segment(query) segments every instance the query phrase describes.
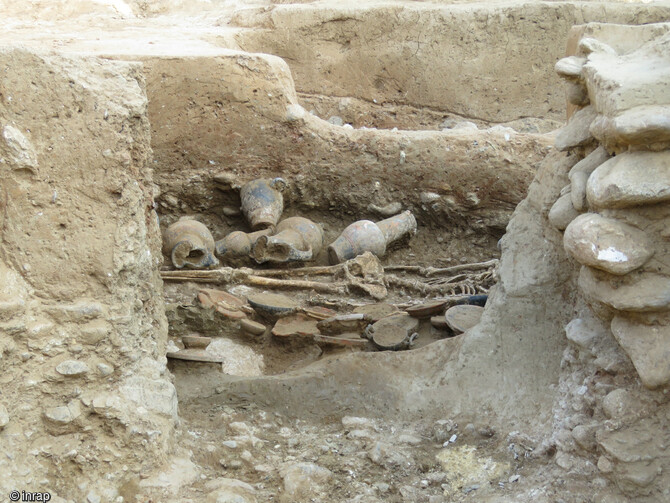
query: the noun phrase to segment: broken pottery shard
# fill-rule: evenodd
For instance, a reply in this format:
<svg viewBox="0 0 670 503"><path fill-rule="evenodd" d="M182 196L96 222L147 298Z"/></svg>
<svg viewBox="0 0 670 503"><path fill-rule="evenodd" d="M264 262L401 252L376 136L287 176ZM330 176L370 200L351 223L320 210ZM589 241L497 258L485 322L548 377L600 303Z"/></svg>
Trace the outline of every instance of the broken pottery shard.
<svg viewBox="0 0 670 503"><path fill-rule="evenodd" d="M365 333L379 349L384 349L395 350L407 347L411 336L418 328L419 324L419 320L408 315L407 313L402 312L397 314L386 317L375 323Z"/></svg>
<svg viewBox="0 0 670 503"><path fill-rule="evenodd" d="M587 267L582 267L579 276L579 286L587 298L596 300L620 311L653 311L666 310L670 305L670 278L656 274L635 272L625 276L608 277L607 273L603 273L592 270Z"/></svg>
<svg viewBox="0 0 670 503"><path fill-rule="evenodd" d="M383 303L377 303L375 304L369 304L361 306L356 307L353 311L355 313L363 313L369 316L373 323L383 318L399 312L399 309L395 306L391 304Z"/></svg>
<svg viewBox="0 0 670 503"><path fill-rule="evenodd" d="M590 126L596 116L596 112L592 106L588 106L576 112L570 119L567 125L562 128L556 135L555 144L556 148L560 151L564 151L584 145L588 143L592 140L592 136L590 132Z"/></svg>
<svg viewBox="0 0 670 503"><path fill-rule="evenodd" d="M381 329L375 330L372 334L372 342L378 349L385 350L398 350L407 347L409 344L411 334L407 331L406 327L389 325Z"/></svg>
<svg viewBox="0 0 670 503"><path fill-rule="evenodd" d="M261 179L254 180L245 184L240 190L241 206L242 212L253 230L257 230L275 226L279 220L283 211L284 206L282 192L286 186L286 181L281 178L276 178L271 180Z"/></svg>
<svg viewBox="0 0 670 503"><path fill-rule="evenodd" d="M446 319L443 314L439 316L434 316L430 318L430 322L433 327L440 330L445 330L449 328L448 324L446 323Z"/></svg>
<svg viewBox="0 0 670 503"><path fill-rule="evenodd" d="M590 205L597 208L618 208L657 203L670 200L670 151L656 152L640 151L636 152L626 152L607 161L598 167L589 178L587 186L587 197Z"/></svg>
<svg viewBox="0 0 670 503"><path fill-rule="evenodd" d="M89 369L88 365L84 362L79 361L75 360L67 360L62 362L56 367L56 371L60 374L66 376L76 376L88 373Z"/></svg>
<svg viewBox="0 0 670 503"><path fill-rule="evenodd" d="M564 232L564 245L566 252L582 264L609 272L616 275L626 274L640 267L647 262L654 252L644 232L636 228L613 219L603 217L594 213L582 214L571 222Z"/></svg>
<svg viewBox="0 0 670 503"><path fill-rule="evenodd" d="M652 389L670 383L670 326L663 324L646 325L621 316L615 316L611 323L612 333L631 360L637 371L643 384L648 388Z"/></svg>
<svg viewBox="0 0 670 503"><path fill-rule="evenodd" d="M294 335L311 336L319 334L320 332L317 326L317 320L306 316L302 314L294 314L278 319L272 331L272 335L280 337L285 337Z"/></svg>
<svg viewBox="0 0 670 503"><path fill-rule="evenodd" d="M246 304L243 300L225 291L214 289L201 289L198 294L198 299L205 308L213 308L222 315L227 318L234 319L243 319L247 316L243 309Z"/></svg>
<svg viewBox="0 0 670 503"><path fill-rule="evenodd" d="M366 326L372 322L371 317L364 313L352 313L354 314L339 315L334 317L319 321L317 326L318 326L320 332L327 335L335 335L346 332L351 332L362 333Z"/></svg>
<svg viewBox="0 0 670 503"><path fill-rule="evenodd" d="M185 349L179 351L166 353L166 357L170 359L175 359L187 361L191 361L207 363L222 363L223 359L219 356L213 355L202 349Z"/></svg>
<svg viewBox="0 0 670 503"><path fill-rule="evenodd" d="M301 311L308 316L314 318L318 320L322 320L330 318L336 316L337 312L331 309L321 306L309 306L311 307L302 308Z"/></svg>
<svg viewBox="0 0 670 503"><path fill-rule="evenodd" d="M548 221L558 230L562 231L580 214L573 206L571 193L569 192L557 198L558 199L551 208L548 215Z"/></svg>
<svg viewBox="0 0 670 503"><path fill-rule="evenodd" d="M360 334L356 333L343 333L336 336L331 336L318 334L314 335L314 342L332 345L355 347L364 347L368 345L368 341L360 337Z"/></svg>
<svg viewBox="0 0 670 503"><path fill-rule="evenodd" d="M215 242L208 228L200 222L189 218L182 218L165 229L163 236L163 253L171 258L173 265L178 268L204 269L218 265L218 259L214 256Z"/></svg>
<svg viewBox="0 0 670 503"><path fill-rule="evenodd" d="M447 324L455 333L459 334L464 332L477 325L479 322L483 313L484 309L483 307L471 305L457 305L448 309L445 314L445 319Z"/></svg>
<svg viewBox="0 0 670 503"><path fill-rule="evenodd" d="M188 335L186 336L182 336L182 342L185 348L190 349L203 349L207 347L211 343L212 339L208 337L193 335Z"/></svg>
<svg viewBox="0 0 670 503"><path fill-rule="evenodd" d="M240 323L242 330L253 335L261 335L265 332L266 328L263 324L247 319L243 319Z"/></svg>
<svg viewBox="0 0 670 503"><path fill-rule="evenodd" d="M279 317L287 315L295 312L298 306L296 302L291 298L281 294L263 292L259 294L249 295L248 300L249 304L254 308L259 315L271 320L275 320Z"/></svg>
<svg viewBox="0 0 670 503"><path fill-rule="evenodd" d="M428 318L434 315L444 312L446 304L446 301L434 301L409 307L405 310L409 315L418 318Z"/></svg>
<svg viewBox="0 0 670 503"><path fill-rule="evenodd" d="M564 78L576 79L581 76L582 68L586 62L586 58L575 56L568 56L558 61L555 65L555 70L558 75Z"/></svg>
<svg viewBox="0 0 670 503"><path fill-rule="evenodd" d="M625 111L614 117L600 116L595 120L592 126L592 133L598 140L607 145L639 145L656 150L667 145L670 140L670 104L661 106L638 106Z"/></svg>

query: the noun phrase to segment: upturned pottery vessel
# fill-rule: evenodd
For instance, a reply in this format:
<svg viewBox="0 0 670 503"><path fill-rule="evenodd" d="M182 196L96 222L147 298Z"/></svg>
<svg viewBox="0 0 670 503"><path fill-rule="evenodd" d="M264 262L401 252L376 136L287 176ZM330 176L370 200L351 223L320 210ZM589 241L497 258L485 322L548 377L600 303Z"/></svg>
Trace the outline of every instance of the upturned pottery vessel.
<svg viewBox="0 0 670 503"><path fill-rule="evenodd" d="M321 226L306 218L300 217L289 217L278 224L276 234L262 236L258 238L252 248L251 256L259 263L270 262L282 263L296 261L306 261L313 260L323 248L324 235Z"/></svg>
<svg viewBox="0 0 670 503"><path fill-rule="evenodd" d="M215 243L215 251L218 258L223 262L230 262L249 257L253 246L260 237L270 235L276 229L272 226L255 232L247 233L240 231L234 231Z"/></svg>
<svg viewBox="0 0 670 503"><path fill-rule="evenodd" d="M218 259L214 255L215 244L212 235L206 226L200 222L189 218L182 218L168 227L163 234L163 253L171 258L173 265L178 269L184 268L203 269L218 266Z"/></svg>
<svg viewBox="0 0 670 503"><path fill-rule="evenodd" d="M415 234L417 225L415 219L411 211L406 211L377 223L367 220L357 221L345 228L341 235L328 247L328 256L331 264L336 264L351 259L368 251L379 257L384 255L389 244L408 235Z"/></svg>
<svg viewBox="0 0 670 503"><path fill-rule="evenodd" d="M282 192L286 186L286 182L281 178L276 178L272 180L262 179L254 180L245 184L240 190L241 204L241 210L253 230L258 230L275 226L279 220L283 211L283 199Z"/></svg>

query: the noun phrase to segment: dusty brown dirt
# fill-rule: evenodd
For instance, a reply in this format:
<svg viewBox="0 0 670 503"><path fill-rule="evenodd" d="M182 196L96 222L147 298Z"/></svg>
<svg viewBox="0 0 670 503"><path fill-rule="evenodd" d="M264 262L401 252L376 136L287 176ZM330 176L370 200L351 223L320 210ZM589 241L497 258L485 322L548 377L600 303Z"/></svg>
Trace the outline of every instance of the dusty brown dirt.
<svg viewBox="0 0 670 503"><path fill-rule="evenodd" d="M0 498L11 490L50 491L53 501L207 501L211 502L298 501L422 502L467 501L659 502L668 500L668 389L646 390L637 367L650 363L612 337L609 326L612 310L582 297L577 268L563 250L563 237L546 216L568 182L567 171L596 145L590 136L569 154L557 152L555 130L565 118L565 91L552 66L566 51L576 52L578 36L591 35L626 55L668 30L659 24L639 29L588 24L567 40L572 24L596 21L639 24L668 20L670 5L608 2L340 2L120 1L0 2L3 29L0 35L0 204L2 224L0 254L0 446ZM159 230L186 214L206 223L217 240L233 230L249 230L239 213L238 187L253 178L279 176L287 180L285 216L303 215L323 224L327 244L355 219L382 220L389 205L414 211L420 232L388 252L381 264L446 266L501 256L500 278L479 325L460 337L422 323L412 350L394 352L332 347L304 338L242 335L238 326L202 308L195 298L203 284L159 282ZM223 365L166 360L164 354L188 334L208 335L228 359ZM345 313L371 297L289 291L300 303L326 305ZM654 55L664 62L662 48L641 55L594 58L594 76ZM634 224L666 214L653 209L602 211L607 216ZM391 287L386 301L407 305L439 296ZM606 119L611 89L593 77L589 95ZM628 148L605 122L596 140L620 154ZM658 262L648 272L663 272L664 240L655 236ZM641 97L634 85L620 87L627 107ZM262 289L238 285L230 290L243 296ZM565 326L580 319L567 338Z"/></svg>

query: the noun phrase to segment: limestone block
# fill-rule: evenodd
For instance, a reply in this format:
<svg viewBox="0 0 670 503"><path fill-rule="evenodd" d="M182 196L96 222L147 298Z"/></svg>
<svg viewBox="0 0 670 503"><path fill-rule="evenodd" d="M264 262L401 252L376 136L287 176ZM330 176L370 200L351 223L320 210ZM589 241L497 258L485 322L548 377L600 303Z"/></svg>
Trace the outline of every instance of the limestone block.
<svg viewBox="0 0 670 503"><path fill-rule="evenodd" d="M10 418L8 412L6 408L3 404L0 403L0 430L2 430L9 422Z"/></svg>
<svg viewBox="0 0 670 503"><path fill-rule="evenodd" d="M85 362L74 360L67 360L62 362L56 367L56 371L60 374L66 376L77 376L85 374L89 372L89 367Z"/></svg>
<svg viewBox="0 0 670 503"><path fill-rule="evenodd" d="M571 178L571 188L570 195L573 208L578 212L583 211L587 209L587 195L586 197L587 184L589 176L586 172L578 171Z"/></svg>
<svg viewBox="0 0 670 503"><path fill-rule="evenodd" d="M610 276L605 273L599 273L587 267L582 267L579 276L579 286L587 298L599 301L617 310L638 312L667 310L670 306L670 277L649 273L633 273L623 276Z"/></svg>
<svg viewBox="0 0 670 503"><path fill-rule="evenodd" d="M587 197L590 205L597 208L618 208L657 203L670 200L670 151L656 152L637 151L624 153L605 162L594 171L588 181L587 188Z"/></svg>
<svg viewBox="0 0 670 503"><path fill-rule="evenodd" d="M644 386L651 389L670 383L670 324L661 324L647 325L622 316L615 316L611 323L612 333L631 360Z"/></svg>
<svg viewBox="0 0 670 503"><path fill-rule="evenodd" d="M308 498L321 485L329 481L333 475L331 471L315 464L303 462L291 465L282 471L285 494L291 498L291 501L295 501L295 498Z"/></svg>
<svg viewBox="0 0 670 503"><path fill-rule="evenodd" d="M556 228L561 231L565 230L569 223L577 217L579 213L573 206L571 193L569 192L559 197L558 199L551 208L548 215L549 222Z"/></svg>
<svg viewBox="0 0 670 503"><path fill-rule="evenodd" d="M576 443L582 448L588 451L595 451L597 446L595 435L595 426L579 425L572 430L572 436Z"/></svg>
<svg viewBox="0 0 670 503"><path fill-rule="evenodd" d="M591 132L598 140L607 145L636 145L655 150L666 147L670 139L670 105L660 106L640 106L625 111L615 117L598 116L592 125Z"/></svg>
<svg viewBox="0 0 670 503"><path fill-rule="evenodd" d="M580 40L578 45L580 52L586 55L593 53L603 53L613 55L617 54L616 50L605 43L601 41L594 38L586 37Z"/></svg>
<svg viewBox="0 0 670 503"><path fill-rule="evenodd" d="M576 79L580 78L583 66L586 62L586 58L575 56L569 56L558 61L555 66L555 70L558 75L564 78L572 79Z"/></svg>
<svg viewBox="0 0 670 503"><path fill-rule="evenodd" d="M603 217L597 214L589 213L578 216L565 230L564 239L564 247L567 252L582 264L609 272L616 275L626 274L645 264L654 253L651 244L644 232L636 228L613 219Z"/></svg>
<svg viewBox="0 0 670 503"><path fill-rule="evenodd" d="M255 496L256 490L249 484L236 479L224 478L219 478L211 481L206 484L206 489L211 491L207 496L206 503L254 503L257 501Z"/></svg>
<svg viewBox="0 0 670 503"><path fill-rule="evenodd" d="M600 146L583 159L574 165L570 170L568 176L570 179L578 173L584 173L589 176L596 168L610 158L610 156L605 148Z"/></svg>
<svg viewBox="0 0 670 503"><path fill-rule="evenodd" d="M32 171L32 168L36 168L38 165L37 155L33 146L29 139L18 129L9 124L4 126L2 133L2 137L8 148L14 169L28 169Z"/></svg>
<svg viewBox="0 0 670 503"><path fill-rule="evenodd" d="M591 352L593 347L601 336L601 333L594 327L590 325L588 321L581 318L575 318L568 323L565 327L566 338L579 348Z"/></svg>
<svg viewBox="0 0 670 503"><path fill-rule="evenodd" d="M639 413L643 406L643 403L634 396L630 391L620 388L612 391L606 395L602 402L603 411L608 418L613 419L620 419L627 416L634 416Z"/></svg>
<svg viewBox="0 0 670 503"><path fill-rule="evenodd" d="M163 379L149 379L142 376L134 376L127 379L120 387L120 393L123 399L128 400L139 407L172 417L176 420L177 416L177 400L176 391L173 385L169 382Z"/></svg>
<svg viewBox="0 0 670 503"><path fill-rule="evenodd" d="M557 134L555 140L555 146L560 151L564 151L584 145L590 142L593 138L590 131L591 124L596 117L596 110L591 106L587 106L574 114L566 126L561 129Z"/></svg>
<svg viewBox="0 0 670 503"><path fill-rule="evenodd" d="M589 54L588 61L581 70L587 84L592 103L598 113L613 118L628 110L638 107L665 105L670 104L670 53L667 49L667 42L670 38L670 33L659 38L655 43L647 44L628 54L618 55L600 52Z"/></svg>

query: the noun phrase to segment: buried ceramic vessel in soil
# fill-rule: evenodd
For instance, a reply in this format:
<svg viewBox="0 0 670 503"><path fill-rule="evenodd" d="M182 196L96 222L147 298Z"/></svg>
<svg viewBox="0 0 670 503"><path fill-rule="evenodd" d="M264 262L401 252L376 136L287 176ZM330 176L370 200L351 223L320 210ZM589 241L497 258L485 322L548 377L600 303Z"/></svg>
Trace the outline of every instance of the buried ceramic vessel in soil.
<svg viewBox="0 0 670 503"><path fill-rule="evenodd" d="M219 263L214 254L215 243L211 233L205 225L195 220L187 218L182 218L168 227L163 234L163 253L171 258L173 265L178 269L184 268L203 269L217 266Z"/></svg>
<svg viewBox="0 0 670 503"><path fill-rule="evenodd" d="M280 222L277 227L277 233L273 235L266 235L259 237L253 245L251 255L258 263L271 262L281 263L288 262L313 260L321 250L323 246L324 237L322 228L317 224L306 218L300 217L291 217Z"/></svg>
<svg viewBox="0 0 670 503"><path fill-rule="evenodd" d="M409 210L399 214L376 223L366 220L357 221L346 227L342 233L328 248L328 256L331 264L337 264L355 257L368 251L379 257L383 257L389 244L402 238L416 233L417 225L413 215Z"/></svg>
<svg viewBox="0 0 670 503"><path fill-rule="evenodd" d="M279 220L283 211L283 197L281 192L286 188L286 182L281 178L276 178L272 180L262 179L252 180L240 188L241 208L242 212L253 230L257 230L275 226Z"/></svg>

